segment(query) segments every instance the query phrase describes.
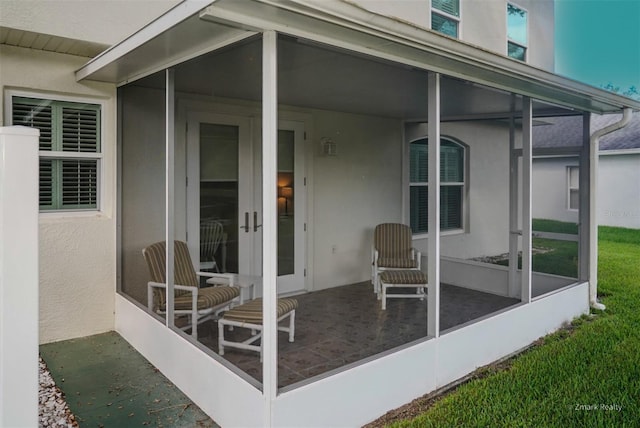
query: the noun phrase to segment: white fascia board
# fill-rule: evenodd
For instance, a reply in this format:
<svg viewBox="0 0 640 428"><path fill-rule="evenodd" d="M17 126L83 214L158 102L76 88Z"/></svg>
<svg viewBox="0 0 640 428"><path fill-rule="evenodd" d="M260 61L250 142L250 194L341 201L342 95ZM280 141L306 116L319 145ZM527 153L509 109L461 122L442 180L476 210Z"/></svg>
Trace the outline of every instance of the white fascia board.
<svg viewBox="0 0 640 428"><path fill-rule="evenodd" d="M617 112L626 106L640 111L640 102L555 74L489 51L479 47L406 22L374 13L353 3L339 0L253 0L258 2L329 22L364 33L417 48L462 63L470 65L475 71L484 70L491 75L500 74L501 79L487 79L474 73L457 73L451 69L442 69L430 64L430 70L531 97L538 100L545 100L555 103L561 103L574 108L596 112ZM322 42L324 40L295 32L293 25L279 28L271 23L264 23L271 26L274 30L310 38ZM227 8L228 2L222 1L212 6L207 13L214 13L214 9ZM424 64L414 63L398 58L385 58L424 68ZM577 98L584 102L572 103L570 98ZM251 2L237 2L233 5L246 5ZM386 56L372 53L380 58ZM366 53L362 48L355 50ZM509 83L506 79L516 79ZM253 25L260 26L255 20ZM561 100L557 95L564 95ZM251 15L247 8L246 14ZM538 90L532 89L533 84Z"/></svg>
<svg viewBox="0 0 640 428"><path fill-rule="evenodd" d="M205 1L201 0L186 0L127 39L109 49L76 72L77 80L90 79L101 70L123 59L134 50L142 50L146 44L165 33L169 33L178 24L198 12L200 19L226 25L251 32L270 30L350 50L454 77L578 110L600 113L619 112L624 106L640 111L640 102L563 77L424 28L374 13L348 2L340 0L254 0L248 1L226 0ZM163 64L176 63L181 55L175 55ZM130 75L139 75L145 71L141 70L132 71ZM194 57L186 52L183 58Z"/></svg>
<svg viewBox="0 0 640 428"><path fill-rule="evenodd" d="M640 148L635 148L633 149L626 149L604 150L599 150L599 155L601 156L614 155L640 155Z"/></svg>
<svg viewBox="0 0 640 428"><path fill-rule="evenodd" d="M179 23L193 15L218 0L185 0L166 13L162 15L155 20L121 42L114 45L76 71L76 80L80 81L86 78L90 78L92 74L122 57L135 49L140 47L164 32L169 30Z"/></svg>

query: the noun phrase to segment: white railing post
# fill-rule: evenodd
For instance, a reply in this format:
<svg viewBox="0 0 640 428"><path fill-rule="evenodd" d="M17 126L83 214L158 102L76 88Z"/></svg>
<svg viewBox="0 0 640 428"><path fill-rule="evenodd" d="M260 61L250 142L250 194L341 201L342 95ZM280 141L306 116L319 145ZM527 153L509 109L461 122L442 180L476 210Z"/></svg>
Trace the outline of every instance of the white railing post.
<svg viewBox="0 0 640 428"><path fill-rule="evenodd" d="M15 427L33 427L38 425L38 286L38 182L39 178L38 147L39 130L19 126L9 127L0 127L0 426Z"/></svg>

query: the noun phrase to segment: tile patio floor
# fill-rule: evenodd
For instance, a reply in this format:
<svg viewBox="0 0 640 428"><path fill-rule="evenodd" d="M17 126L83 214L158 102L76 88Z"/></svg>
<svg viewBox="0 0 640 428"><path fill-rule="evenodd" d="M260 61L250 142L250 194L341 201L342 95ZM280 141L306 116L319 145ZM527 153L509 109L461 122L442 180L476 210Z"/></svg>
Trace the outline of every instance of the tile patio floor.
<svg viewBox="0 0 640 428"><path fill-rule="evenodd" d="M324 290L296 296L299 306L296 312L296 331L295 342L289 344L286 333L280 332L278 337L279 351L279 364L278 373L279 387L284 387L425 337L427 330L426 320L427 302L416 299L388 299L386 312L382 310L369 282L363 282ZM519 303L519 300L443 284L441 288L441 331L445 330ZM262 378L262 366L256 352L227 348L223 357L260 382ZM217 325L212 321L199 327L200 342L217 353ZM236 340L248 337L249 333L246 329L237 328L228 335Z"/></svg>

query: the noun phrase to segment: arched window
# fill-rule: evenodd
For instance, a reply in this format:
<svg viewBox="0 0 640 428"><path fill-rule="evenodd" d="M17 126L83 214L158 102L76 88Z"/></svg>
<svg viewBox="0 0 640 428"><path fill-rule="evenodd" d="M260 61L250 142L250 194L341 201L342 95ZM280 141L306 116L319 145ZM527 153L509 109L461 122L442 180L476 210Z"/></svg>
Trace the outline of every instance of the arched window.
<svg viewBox="0 0 640 428"><path fill-rule="evenodd" d="M442 137L440 149L440 178L441 182L440 195L440 224L441 230L463 229L463 221L465 185L465 146ZM410 145L410 224L414 234L428 233L428 138L423 138L413 141Z"/></svg>

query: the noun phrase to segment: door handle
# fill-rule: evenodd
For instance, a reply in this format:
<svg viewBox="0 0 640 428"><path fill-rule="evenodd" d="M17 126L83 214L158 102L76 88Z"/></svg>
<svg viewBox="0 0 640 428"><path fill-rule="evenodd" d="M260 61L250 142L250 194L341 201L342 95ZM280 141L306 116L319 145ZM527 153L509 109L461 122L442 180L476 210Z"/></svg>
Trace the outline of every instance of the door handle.
<svg viewBox="0 0 640 428"><path fill-rule="evenodd" d="M245 230L245 234L249 232L249 213L247 212L245 212L244 226L240 226L240 228Z"/></svg>
<svg viewBox="0 0 640 428"><path fill-rule="evenodd" d="M258 228L262 226L261 224L257 224L257 213L258 212L254 211L253 216L254 228L254 232L257 232Z"/></svg>

